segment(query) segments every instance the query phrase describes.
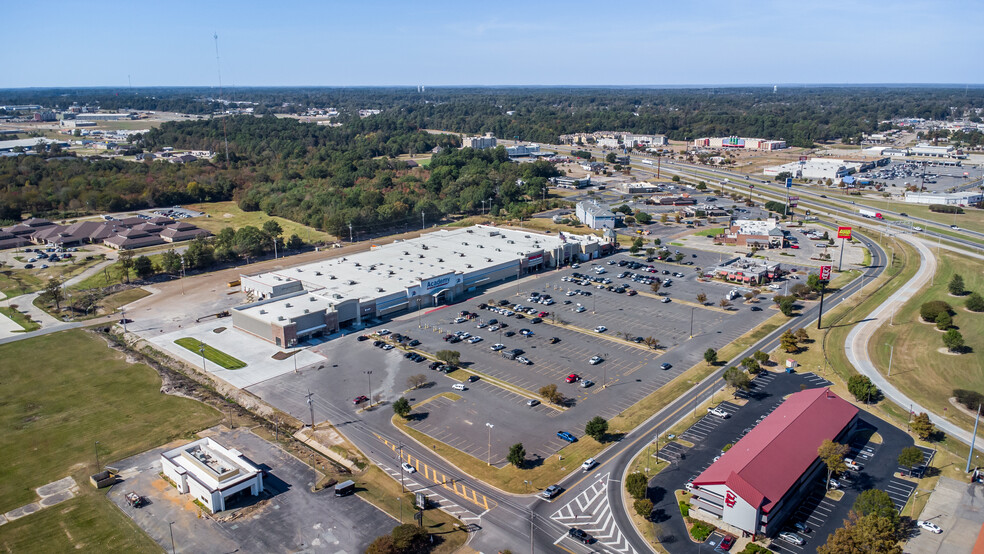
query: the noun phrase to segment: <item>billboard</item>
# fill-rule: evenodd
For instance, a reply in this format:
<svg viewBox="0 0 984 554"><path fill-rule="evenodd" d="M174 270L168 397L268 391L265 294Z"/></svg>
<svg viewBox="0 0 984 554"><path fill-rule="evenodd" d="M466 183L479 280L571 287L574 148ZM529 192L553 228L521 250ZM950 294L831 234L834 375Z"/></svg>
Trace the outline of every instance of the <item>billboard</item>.
<svg viewBox="0 0 984 554"><path fill-rule="evenodd" d="M793 184L792 178L786 178L785 182L785 186L787 189L792 188L792 184Z"/></svg>
<svg viewBox="0 0 984 554"><path fill-rule="evenodd" d="M830 281L832 266L830 265L824 265L820 267L820 272L819 276L822 281Z"/></svg>
<svg viewBox="0 0 984 554"><path fill-rule="evenodd" d="M838 227L837 238L846 239L852 239L852 227Z"/></svg>
<svg viewBox="0 0 984 554"><path fill-rule="evenodd" d="M799 198L798 196L790 196L788 199L788 203L790 207L797 207Z"/></svg>

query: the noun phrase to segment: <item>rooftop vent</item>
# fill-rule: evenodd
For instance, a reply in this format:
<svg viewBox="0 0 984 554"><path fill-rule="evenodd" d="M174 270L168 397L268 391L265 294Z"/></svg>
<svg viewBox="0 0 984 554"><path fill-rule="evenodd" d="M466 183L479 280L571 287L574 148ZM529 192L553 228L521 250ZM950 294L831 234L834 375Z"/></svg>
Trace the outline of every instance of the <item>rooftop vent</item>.
<svg viewBox="0 0 984 554"><path fill-rule="evenodd" d="M358 262L354 263L355 267L361 267L361 264Z"/></svg>
<svg viewBox="0 0 984 554"><path fill-rule="evenodd" d="M316 297L312 296L310 296L309 299L310 302L315 302L317 301Z"/></svg>
<svg viewBox="0 0 984 554"><path fill-rule="evenodd" d="M475 232L471 229L467 229L466 232L468 233L472 233Z"/></svg>
<svg viewBox="0 0 984 554"><path fill-rule="evenodd" d="M321 276L323 274L319 271L315 271L315 275L317 276Z"/></svg>
<svg viewBox="0 0 984 554"><path fill-rule="evenodd" d="M349 280L347 283L349 286L357 284L356 281L352 280Z"/></svg>
<svg viewBox="0 0 984 554"><path fill-rule="evenodd" d="M284 321L285 319L285 317L281 315L282 316L278 316L277 319L279 321Z"/></svg>
<svg viewBox="0 0 984 554"><path fill-rule="evenodd" d="M302 269L298 268L296 268L296 272L301 273L302 271Z"/></svg>
<svg viewBox="0 0 984 554"><path fill-rule="evenodd" d="M510 240L512 239L508 240L507 241L508 244L513 244L515 243L514 240Z"/></svg>
<svg viewBox="0 0 984 554"><path fill-rule="evenodd" d="M492 259L490 258L486 258L487 263L491 263L492 261Z"/></svg>
<svg viewBox="0 0 984 554"><path fill-rule="evenodd" d="M404 251L403 254L405 255L409 255L409 252L408 251Z"/></svg>
<svg viewBox="0 0 984 554"><path fill-rule="evenodd" d="M496 252L501 252L501 249L497 248L496 249L495 248Z"/></svg>
<svg viewBox="0 0 984 554"><path fill-rule="evenodd" d="M459 253L459 257L465 257L465 254L463 253Z"/></svg>
<svg viewBox="0 0 984 554"><path fill-rule="evenodd" d="M479 247L477 248L483 248L485 247L481 244L476 245Z"/></svg>
<svg viewBox="0 0 984 554"><path fill-rule="evenodd" d="M421 247L424 250L428 250L428 246L426 244L422 244Z"/></svg>
<svg viewBox="0 0 984 554"><path fill-rule="evenodd" d="M472 268L472 265L470 264L466 264L466 268Z"/></svg>
<svg viewBox="0 0 984 554"><path fill-rule="evenodd" d="M392 270L388 270L388 275L393 275L396 273Z"/></svg>
<svg viewBox="0 0 984 554"><path fill-rule="evenodd" d="M462 242L462 245L467 246L468 246L468 243L466 242Z"/></svg>
<svg viewBox="0 0 984 554"><path fill-rule="evenodd" d="M342 295L338 293L335 293L331 296L336 299L342 299L343 297Z"/></svg>
<svg viewBox="0 0 984 554"><path fill-rule="evenodd" d="M442 263L444 262L443 258L439 258L437 259L438 263Z"/></svg>
<svg viewBox="0 0 984 554"><path fill-rule="evenodd" d="M304 308L303 313L306 314L310 313L309 310L310 309L305 309Z"/></svg>
<svg viewBox="0 0 984 554"><path fill-rule="evenodd" d="M384 289L381 287L377 287L376 290L380 293L384 292Z"/></svg>
<svg viewBox="0 0 984 554"><path fill-rule="evenodd" d="M262 314L266 314L268 312L264 309L260 309L259 312L262 316Z"/></svg>
<svg viewBox="0 0 984 554"><path fill-rule="evenodd" d="M532 237L529 235L525 235L525 239L526 238L528 239Z"/></svg>
<svg viewBox="0 0 984 554"><path fill-rule="evenodd" d="M424 257L424 255L422 254L418 254L418 258L421 259L425 258Z"/></svg>
<svg viewBox="0 0 984 554"><path fill-rule="evenodd" d="M293 304L287 303L285 305L286 308L291 308Z"/></svg>
<svg viewBox="0 0 984 554"><path fill-rule="evenodd" d="M335 280L336 278L337 277L333 275L329 275L329 279L331 280Z"/></svg>

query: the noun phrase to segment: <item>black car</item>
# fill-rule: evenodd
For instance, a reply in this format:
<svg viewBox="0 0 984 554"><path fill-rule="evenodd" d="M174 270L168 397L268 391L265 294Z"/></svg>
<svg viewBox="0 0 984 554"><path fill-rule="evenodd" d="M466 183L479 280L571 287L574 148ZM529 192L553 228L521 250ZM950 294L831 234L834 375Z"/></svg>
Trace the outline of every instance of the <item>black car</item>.
<svg viewBox="0 0 984 554"><path fill-rule="evenodd" d="M513 331L507 331L507 332L503 334L507 337L511 337L515 335L516 333Z"/></svg>
<svg viewBox="0 0 984 554"><path fill-rule="evenodd" d="M580 542L584 544L591 544L593 541L592 537L584 531L576 528L570 528L568 533L569 537Z"/></svg>
<svg viewBox="0 0 984 554"><path fill-rule="evenodd" d="M375 347L381 347L384 343L384 342L380 340L376 340L371 344Z"/></svg>
<svg viewBox="0 0 984 554"><path fill-rule="evenodd" d="M755 306L754 306L749 309L752 311L762 311L762 308Z"/></svg>
<svg viewBox="0 0 984 554"><path fill-rule="evenodd" d="M416 339L413 339L407 344L412 347L415 346L416 346L420 344L420 341Z"/></svg>
<svg viewBox="0 0 984 554"><path fill-rule="evenodd" d="M551 344L555 344L559 342L561 340L557 337L552 337L549 339L549 343Z"/></svg>
<svg viewBox="0 0 984 554"><path fill-rule="evenodd" d="M361 336L357 337L357 340L361 342L362 341L368 340L369 337L366 335L359 335Z"/></svg>
<svg viewBox="0 0 984 554"><path fill-rule="evenodd" d="M434 361L436 362L432 362L429 366L429 369L434 370L438 369L443 364L440 362Z"/></svg>

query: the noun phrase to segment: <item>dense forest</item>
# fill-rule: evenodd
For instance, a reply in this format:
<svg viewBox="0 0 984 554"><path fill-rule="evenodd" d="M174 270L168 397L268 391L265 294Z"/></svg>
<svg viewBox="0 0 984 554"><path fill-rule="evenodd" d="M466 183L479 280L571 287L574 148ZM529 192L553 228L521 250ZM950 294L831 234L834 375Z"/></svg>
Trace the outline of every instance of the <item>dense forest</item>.
<svg viewBox="0 0 984 554"><path fill-rule="evenodd" d="M65 157L61 152L0 158L0 220L11 222L25 215L57 215L101 211L116 211L202 201L236 200L242 208L280 215L345 237L349 231L369 233L415 226L453 213L506 212L521 216L535 208L555 170L549 163L509 164L502 148L490 151L457 150L460 140L455 135L428 133L424 129L471 133L493 132L498 137L552 143L562 134L603 130L665 134L674 139L729 135L781 138L797 147L835 139L857 140L860 134L886 128L881 122L901 116L931 119L979 118L975 108L984 105L984 89L837 87L772 89L759 88L652 89L552 88L437 88L423 92L402 88L345 88L232 89L224 91L221 103L211 88L0 90L0 104L39 104L63 109L74 103L116 110L166 110L209 115L248 101L256 114L167 123L145 134L133 148L151 151L164 146L220 152L214 160L179 164ZM340 127L327 127L273 115L332 107L339 110ZM427 168L411 167L397 156L428 153L440 149ZM381 109L381 114L361 119L358 109ZM956 137L980 144L981 134Z"/></svg>

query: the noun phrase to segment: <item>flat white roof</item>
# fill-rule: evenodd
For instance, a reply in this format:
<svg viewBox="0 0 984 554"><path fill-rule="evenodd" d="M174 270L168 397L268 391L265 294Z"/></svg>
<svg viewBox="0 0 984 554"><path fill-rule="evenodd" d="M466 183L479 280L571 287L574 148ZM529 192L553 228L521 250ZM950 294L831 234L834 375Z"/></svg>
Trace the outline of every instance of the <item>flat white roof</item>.
<svg viewBox="0 0 984 554"><path fill-rule="evenodd" d="M196 480L213 490L217 490L230 484L256 475L260 470L244 459L239 451L226 448L211 438L204 438L163 453L163 457L193 475Z"/></svg>
<svg viewBox="0 0 984 554"><path fill-rule="evenodd" d="M442 229L416 238L373 247L370 251L256 275L248 277L262 282L283 283L276 278L300 280L305 289L334 303L350 299L373 299L406 292L408 288L419 285L421 281L453 273L465 274L510 262L540 251L554 251L565 243L558 236L481 225L457 229ZM601 243L602 239L592 235L564 235L567 243Z"/></svg>
<svg viewBox="0 0 984 554"><path fill-rule="evenodd" d="M335 301L316 294L311 294L303 291L291 295L277 297L270 301L237 308L240 312L245 313L256 319L260 319L283 326L288 324L291 320L313 312L332 309Z"/></svg>

